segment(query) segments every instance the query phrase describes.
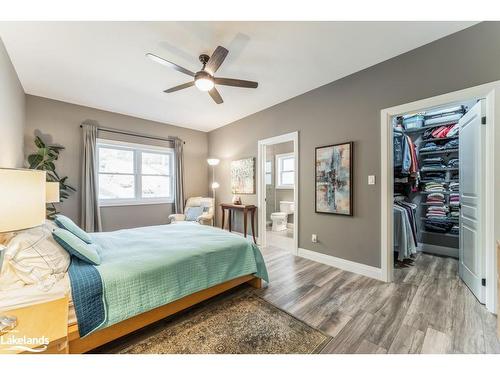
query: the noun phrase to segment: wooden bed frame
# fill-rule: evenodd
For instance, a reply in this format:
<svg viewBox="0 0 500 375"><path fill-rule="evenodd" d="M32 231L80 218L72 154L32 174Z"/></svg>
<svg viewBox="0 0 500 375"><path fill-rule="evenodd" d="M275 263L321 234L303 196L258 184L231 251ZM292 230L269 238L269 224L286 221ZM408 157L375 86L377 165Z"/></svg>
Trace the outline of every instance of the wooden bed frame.
<svg viewBox="0 0 500 375"><path fill-rule="evenodd" d="M245 275L214 286L187 296L175 301L123 321L95 332L83 338L80 338L77 322L68 326L68 331L69 353L72 354L84 353L114 340L162 319L208 299L226 291L244 283L248 283L255 288L262 288L262 280L252 275Z"/></svg>

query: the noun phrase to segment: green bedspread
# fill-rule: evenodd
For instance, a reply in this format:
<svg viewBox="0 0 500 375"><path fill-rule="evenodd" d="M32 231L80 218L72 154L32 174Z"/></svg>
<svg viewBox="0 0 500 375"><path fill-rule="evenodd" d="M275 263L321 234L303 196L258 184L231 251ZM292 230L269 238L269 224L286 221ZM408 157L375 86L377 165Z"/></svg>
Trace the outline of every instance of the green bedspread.
<svg viewBox="0 0 500 375"><path fill-rule="evenodd" d="M244 275L253 274L267 281L268 276L263 258L257 246L238 235L216 228L190 223L155 226L91 234L93 241L102 247L100 254L102 260L100 265L96 267L102 279L105 320L97 329L106 327L196 292Z"/></svg>

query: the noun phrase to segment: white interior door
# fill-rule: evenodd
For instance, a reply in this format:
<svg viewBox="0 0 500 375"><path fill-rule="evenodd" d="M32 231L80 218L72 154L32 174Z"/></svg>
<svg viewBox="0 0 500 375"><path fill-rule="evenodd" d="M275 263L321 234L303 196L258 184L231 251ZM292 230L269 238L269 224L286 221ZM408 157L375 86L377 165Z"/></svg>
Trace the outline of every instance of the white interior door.
<svg viewBox="0 0 500 375"><path fill-rule="evenodd" d="M460 130L459 145L459 157L460 201L461 205L460 218L459 275L481 303L485 303L485 288L482 284L482 280L485 276L485 253L482 242L484 229L482 204L484 173L484 125L482 125L482 100L473 106L459 121Z"/></svg>

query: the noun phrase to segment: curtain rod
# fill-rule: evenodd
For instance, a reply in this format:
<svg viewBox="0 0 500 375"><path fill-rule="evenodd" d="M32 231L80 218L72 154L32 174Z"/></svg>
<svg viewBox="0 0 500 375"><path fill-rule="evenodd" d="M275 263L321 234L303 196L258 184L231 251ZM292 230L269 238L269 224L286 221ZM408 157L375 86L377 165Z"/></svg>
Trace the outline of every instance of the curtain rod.
<svg viewBox="0 0 500 375"><path fill-rule="evenodd" d="M178 137L172 137L174 136L166 137L161 137L148 135L130 131L125 131L113 128L97 127L98 130L107 132L120 134L133 136L150 139L156 140L167 141L173 141L177 139L181 140L183 144L187 143ZM83 124L82 125L81 123L80 128L82 128Z"/></svg>

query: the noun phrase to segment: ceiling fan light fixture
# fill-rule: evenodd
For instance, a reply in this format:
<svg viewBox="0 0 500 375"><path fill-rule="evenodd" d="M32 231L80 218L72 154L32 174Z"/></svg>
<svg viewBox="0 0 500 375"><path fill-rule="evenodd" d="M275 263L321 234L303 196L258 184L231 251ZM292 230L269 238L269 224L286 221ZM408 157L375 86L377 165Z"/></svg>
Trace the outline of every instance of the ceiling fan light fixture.
<svg viewBox="0 0 500 375"><path fill-rule="evenodd" d="M195 80L195 84L198 89L202 91L210 91L214 86L214 80L208 77L203 77Z"/></svg>

